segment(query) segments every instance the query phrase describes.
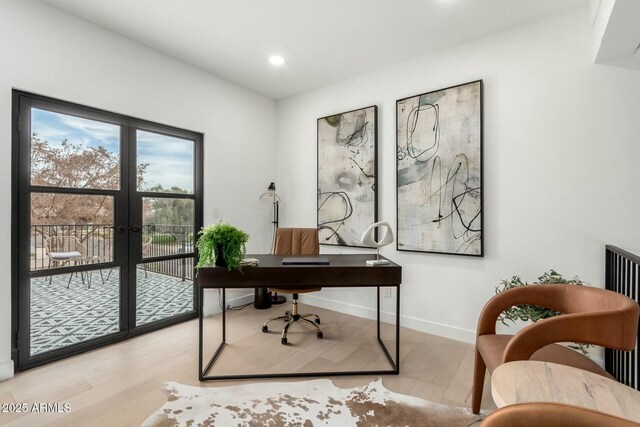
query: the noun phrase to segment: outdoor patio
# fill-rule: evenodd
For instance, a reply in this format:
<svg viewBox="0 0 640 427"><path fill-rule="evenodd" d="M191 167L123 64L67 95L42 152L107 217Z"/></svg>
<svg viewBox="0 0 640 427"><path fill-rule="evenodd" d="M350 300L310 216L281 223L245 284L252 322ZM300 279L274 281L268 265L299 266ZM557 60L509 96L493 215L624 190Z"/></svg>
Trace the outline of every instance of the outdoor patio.
<svg viewBox="0 0 640 427"><path fill-rule="evenodd" d="M49 284L49 277L34 278L31 282L31 356L81 342L119 332L119 269L94 270L91 274L91 287L89 288L86 275L82 278L79 274L73 275L68 290L69 274L54 275ZM137 297L136 326L150 323L193 310L193 284L192 280L141 268L137 269Z"/></svg>

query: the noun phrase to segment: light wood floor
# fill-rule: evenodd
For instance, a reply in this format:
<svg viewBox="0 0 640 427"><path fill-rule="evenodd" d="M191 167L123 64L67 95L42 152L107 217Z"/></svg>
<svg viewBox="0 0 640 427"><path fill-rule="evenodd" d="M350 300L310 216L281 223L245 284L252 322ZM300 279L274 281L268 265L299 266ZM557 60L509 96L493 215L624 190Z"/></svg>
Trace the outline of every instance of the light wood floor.
<svg viewBox="0 0 640 427"><path fill-rule="evenodd" d="M137 426L167 400L161 384L166 381L213 387L240 383L236 381L199 383L197 377L197 321L194 320L18 374L12 379L0 383L0 402L68 402L71 406L71 413L0 414L0 424L10 426ZM275 306L268 310L256 310L251 306L239 311L229 311L227 337L230 344L224 350L212 373L221 373L336 370L368 369L389 367L375 340L375 321L318 308L301 306L301 312L311 311L321 316L324 339L317 339L311 327L295 324L289 332L289 345L281 346L279 332L284 324L275 321L270 324L271 333L265 334L260 331L262 322L268 317L281 315L288 305ZM401 328L401 375L383 376L384 386L393 391L455 406L469 406L473 365L473 345ZM331 377L337 387L353 387L369 383L375 376ZM211 343L205 350L211 352L219 335L220 322L218 315L206 320L206 334ZM393 349L393 327L384 327L382 335L389 349ZM495 409L487 382L482 408ZM309 379L280 378L272 381L292 381Z"/></svg>

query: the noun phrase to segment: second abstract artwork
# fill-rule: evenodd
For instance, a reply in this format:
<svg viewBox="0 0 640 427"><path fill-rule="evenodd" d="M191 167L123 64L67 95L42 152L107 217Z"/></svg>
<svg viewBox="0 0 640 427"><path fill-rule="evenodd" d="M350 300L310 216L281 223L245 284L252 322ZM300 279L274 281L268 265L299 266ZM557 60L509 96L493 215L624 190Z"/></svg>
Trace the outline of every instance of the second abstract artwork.
<svg viewBox="0 0 640 427"><path fill-rule="evenodd" d="M318 119L317 126L318 150L318 187L317 191L318 209L318 227L321 244L348 246L361 246L360 238L369 225L377 221L377 106L372 106Z"/></svg>
<svg viewBox="0 0 640 427"><path fill-rule="evenodd" d="M397 243L400 250L483 256L482 183L482 81L478 81L403 99L397 101Z"/></svg>

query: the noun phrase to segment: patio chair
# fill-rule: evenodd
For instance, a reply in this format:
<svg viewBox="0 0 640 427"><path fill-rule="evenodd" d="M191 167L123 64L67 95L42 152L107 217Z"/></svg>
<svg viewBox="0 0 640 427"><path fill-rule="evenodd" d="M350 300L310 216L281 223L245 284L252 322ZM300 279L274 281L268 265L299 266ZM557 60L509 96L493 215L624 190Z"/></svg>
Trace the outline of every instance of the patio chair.
<svg viewBox="0 0 640 427"><path fill-rule="evenodd" d="M93 255L86 258L83 262L87 264L98 264L107 263L112 261L111 247L112 243L112 236L110 235L105 236L104 231L95 239L95 243L93 245ZM108 268L107 278L105 279L102 268L99 268L102 284L109 280L113 270L112 268Z"/></svg>
<svg viewBox="0 0 640 427"><path fill-rule="evenodd" d="M144 258L149 256L150 254L151 248L153 241L153 236L151 235L144 235L142 241L142 257ZM148 277L147 272L147 263L142 262L142 264L145 276L145 278Z"/></svg>
<svg viewBox="0 0 640 427"><path fill-rule="evenodd" d="M87 250L86 245L82 244L79 239L73 236L50 236L44 239L45 252L49 260L48 264L48 268L57 267L61 267L72 263L76 264L79 261L86 258L87 254ZM73 273L69 277L67 288L69 287ZM53 275L49 275L49 284L51 284Z"/></svg>

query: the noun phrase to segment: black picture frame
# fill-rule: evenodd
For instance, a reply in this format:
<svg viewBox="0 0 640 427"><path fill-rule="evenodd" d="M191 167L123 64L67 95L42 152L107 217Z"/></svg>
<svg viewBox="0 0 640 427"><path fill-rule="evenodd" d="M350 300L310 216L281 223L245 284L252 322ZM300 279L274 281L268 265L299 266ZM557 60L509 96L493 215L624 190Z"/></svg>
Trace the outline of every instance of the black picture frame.
<svg viewBox="0 0 640 427"><path fill-rule="evenodd" d="M445 254L478 257L484 257L484 200L483 119L484 85L482 79L398 99L396 105L396 247L397 251ZM420 136L426 139L433 138L433 145L413 146L415 133L421 124L427 136L419 135L416 142L420 145ZM463 150L455 145L464 138L477 140L476 146ZM434 119L420 121L418 113L423 110L430 110ZM475 105L467 105L464 100L470 96ZM444 120L447 126L443 130L440 123ZM468 132L461 131L462 126L468 126ZM437 213L433 205L437 198ZM415 168L410 169L413 160ZM470 115L465 109L471 108ZM423 209L418 216L418 208ZM451 230L450 236L444 235ZM416 241L409 241L408 236Z"/></svg>
<svg viewBox="0 0 640 427"><path fill-rule="evenodd" d="M317 141L317 224L321 245L335 246L364 247L360 242L361 236L368 226L378 221L378 108L375 104L365 107L359 108L318 118L316 131ZM333 143L344 148L333 150L337 152L346 152L342 158L337 158L334 165L326 165L322 162L329 153L323 153L324 144ZM344 207L344 217L336 216L331 218L331 211L327 206L335 201ZM369 204L360 203L354 204L351 198L355 194L364 197ZM332 134L324 135L323 130L331 131L331 127L335 128L335 139ZM343 122L347 132L341 135L340 126ZM364 162L359 160L358 156L364 157ZM341 170L338 174L332 176L330 174ZM335 183L328 183L332 177ZM361 121L364 114L364 122Z"/></svg>

